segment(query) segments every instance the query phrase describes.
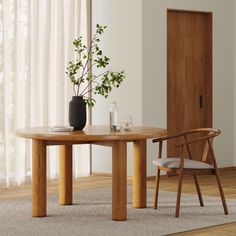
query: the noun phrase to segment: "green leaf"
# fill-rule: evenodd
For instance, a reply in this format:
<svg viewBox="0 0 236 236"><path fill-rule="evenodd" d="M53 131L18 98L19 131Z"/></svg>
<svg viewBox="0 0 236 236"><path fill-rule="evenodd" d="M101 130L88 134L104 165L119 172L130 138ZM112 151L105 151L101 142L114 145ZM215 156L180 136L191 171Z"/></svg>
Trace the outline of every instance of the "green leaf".
<svg viewBox="0 0 236 236"><path fill-rule="evenodd" d="M99 44L101 35L102 35L107 27L97 24L96 27L96 32L92 39L92 42L87 46L85 43L84 45L82 36L79 37L73 40L74 51L75 53L76 59L68 62L65 73L74 86L78 89L80 85L86 82L86 86L89 84L92 90L93 94L99 94L107 98L109 94L113 88L119 87L125 78L124 71L116 72L108 70L106 72L105 68L109 65L110 61L109 57L104 55L98 44ZM88 98L86 102L88 106L94 106L96 100ZM98 68L98 74L92 75L91 71L93 66ZM81 96L84 91L78 91ZM88 63L92 63L91 65ZM86 92L83 93L86 94Z"/></svg>

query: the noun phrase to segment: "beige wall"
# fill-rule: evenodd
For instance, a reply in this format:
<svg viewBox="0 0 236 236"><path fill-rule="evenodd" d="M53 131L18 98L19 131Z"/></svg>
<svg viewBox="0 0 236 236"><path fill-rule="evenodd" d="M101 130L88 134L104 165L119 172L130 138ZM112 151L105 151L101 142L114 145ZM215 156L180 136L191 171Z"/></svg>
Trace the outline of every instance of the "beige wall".
<svg viewBox="0 0 236 236"><path fill-rule="evenodd" d="M102 47L107 54L111 59L111 68L114 70L119 70L124 69L126 74L127 79L121 86L119 89L115 89L111 94L108 99L100 98L97 99L97 103L93 110L93 124L103 124L108 125L109 105L113 100L117 100L118 104L118 117L120 121L124 116L129 114L133 116L135 125L140 125L142 122L142 74L141 37L142 33L141 8L141 0L93 0L93 28L97 23L109 26L108 27L107 32L103 35L102 42ZM111 150L108 148L93 146L93 170L101 172L111 172ZM132 147L129 146L128 151L128 174L132 176Z"/></svg>
<svg viewBox="0 0 236 236"><path fill-rule="evenodd" d="M205 11L213 12L213 126L221 129L223 134L216 141L216 151L219 161L220 166L233 166L233 138L234 134L232 128L234 124L233 113L233 52L232 48L234 43L233 38L233 0L228 1L214 0L206 0L202 1L190 0L143 0L142 12L143 14L143 36L142 40L143 62L143 101L143 125L152 125L166 127L166 76L166 22L166 13L168 8ZM154 154L154 148L151 144L149 148L150 154L150 158L148 162L150 164ZM153 173L153 168L149 165L149 173ZM146 106L151 103L153 106Z"/></svg>

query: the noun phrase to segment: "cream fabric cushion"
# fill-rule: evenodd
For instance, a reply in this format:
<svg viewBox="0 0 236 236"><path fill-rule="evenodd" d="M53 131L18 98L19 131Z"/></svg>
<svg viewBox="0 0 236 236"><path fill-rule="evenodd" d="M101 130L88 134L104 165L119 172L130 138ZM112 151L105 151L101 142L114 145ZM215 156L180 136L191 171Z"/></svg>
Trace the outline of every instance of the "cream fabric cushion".
<svg viewBox="0 0 236 236"><path fill-rule="evenodd" d="M157 159L153 160L153 164L157 166L169 168L179 168L180 162L180 158L164 158L162 159ZM187 169L213 169L213 166L210 165L206 163L198 161L187 159L185 159L184 162L184 168Z"/></svg>

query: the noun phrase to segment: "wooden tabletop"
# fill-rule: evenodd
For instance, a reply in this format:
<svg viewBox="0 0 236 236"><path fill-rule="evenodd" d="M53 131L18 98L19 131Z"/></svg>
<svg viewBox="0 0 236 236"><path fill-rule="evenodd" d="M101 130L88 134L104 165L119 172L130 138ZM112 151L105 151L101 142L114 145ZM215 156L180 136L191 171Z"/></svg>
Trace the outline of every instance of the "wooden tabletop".
<svg viewBox="0 0 236 236"><path fill-rule="evenodd" d="M166 135L166 129L157 128L151 127L133 127L128 131L123 130L118 132L112 132L108 126L86 126L82 131L60 132L54 132L50 131L50 127L32 127L21 129L16 130L16 135L23 138L34 139L44 140L48 140L61 141L59 140L68 141L103 141L120 140L124 140L128 141L152 138L160 137Z"/></svg>

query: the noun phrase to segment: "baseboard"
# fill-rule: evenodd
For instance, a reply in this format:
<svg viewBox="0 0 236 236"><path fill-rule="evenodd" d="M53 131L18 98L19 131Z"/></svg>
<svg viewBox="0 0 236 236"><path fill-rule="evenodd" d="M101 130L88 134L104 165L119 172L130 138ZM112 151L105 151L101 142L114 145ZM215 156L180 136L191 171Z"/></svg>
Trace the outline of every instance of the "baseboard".
<svg viewBox="0 0 236 236"><path fill-rule="evenodd" d="M147 179L147 181L151 181L156 179L156 176L148 176Z"/></svg>
<svg viewBox="0 0 236 236"><path fill-rule="evenodd" d="M236 171L236 166L233 166L229 167L222 167L218 169L222 172L227 171Z"/></svg>
<svg viewBox="0 0 236 236"><path fill-rule="evenodd" d="M110 173L102 172L92 171L92 175L95 175L105 177L112 177L112 174Z"/></svg>
<svg viewBox="0 0 236 236"><path fill-rule="evenodd" d="M230 167L223 167L219 168L219 171L222 172L236 171L236 166L232 166ZM155 180L156 176L149 176L148 175L147 180ZM169 177L175 176L178 174L173 174L175 175L166 175Z"/></svg>
<svg viewBox="0 0 236 236"><path fill-rule="evenodd" d="M95 172L97 171L93 172L92 171L92 175L95 175L105 177L112 177L112 174L111 173L101 172ZM149 176L148 175L147 180L154 180L155 178L155 176ZM127 176L128 178L132 178L132 176Z"/></svg>
<svg viewBox="0 0 236 236"><path fill-rule="evenodd" d="M236 171L236 166L231 166L229 167L223 167L219 168L220 173L221 172ZM92 172L93 175L96 175L106 177L112 177L112 174L111 173L101 172ZM153 180L155 180L156 176L148 176L147 179L148 181ZM128 178L132 177L133 176L128 176Z"/></svg>

